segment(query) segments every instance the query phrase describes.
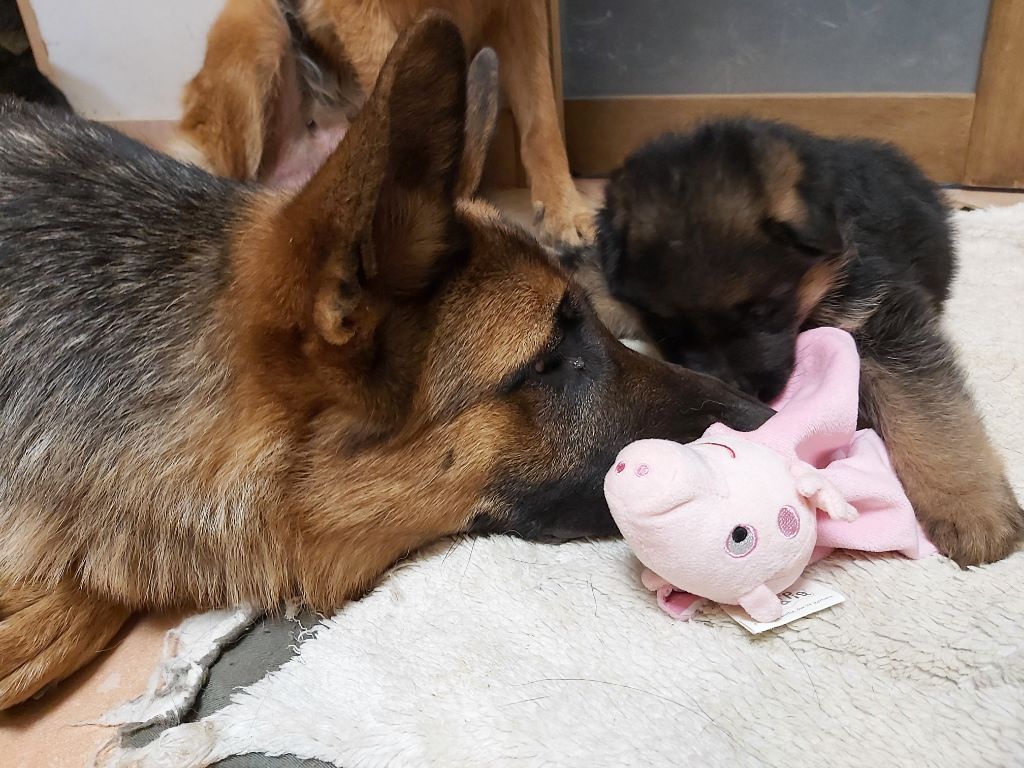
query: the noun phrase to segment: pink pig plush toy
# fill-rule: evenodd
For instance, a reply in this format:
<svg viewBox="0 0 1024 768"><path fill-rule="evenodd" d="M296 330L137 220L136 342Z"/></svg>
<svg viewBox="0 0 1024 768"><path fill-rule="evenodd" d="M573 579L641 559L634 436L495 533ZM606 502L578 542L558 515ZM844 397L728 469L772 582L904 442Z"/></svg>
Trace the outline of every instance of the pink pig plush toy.
<svg viewBox="0 0 1024 768"><path fill-rule="evenodd" d="M645 586L657 592L660 605L677 618L688 618L697 610L699 597L742 607L757 622L778 620L783 609L777 594L793 584L810 561L837 546L874 551L899 550L914 558L935 551L923 536L879 437L871 430L856 431L860 360L852 336L835 328L819 328L798 336L795 369L784 393L772 404L778 412L755 432L740 433L720 424L712 425L700 439L686 445L662 440L640 440L623 449L605 478L605 493L610 510L628 544L647 569L642 576Z"/></svg>

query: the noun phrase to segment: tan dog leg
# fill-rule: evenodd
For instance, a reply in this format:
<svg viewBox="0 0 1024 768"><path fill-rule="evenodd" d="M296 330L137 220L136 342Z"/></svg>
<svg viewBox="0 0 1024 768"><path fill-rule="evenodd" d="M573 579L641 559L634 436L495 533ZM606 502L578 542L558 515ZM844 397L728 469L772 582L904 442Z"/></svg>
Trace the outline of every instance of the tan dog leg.
<svg viewBox="0 0 1024 768"><path fill-rule="evenodd" d="M521 135L522 160L529 180L534 208L545 236L555 241L573 245L592 238L594 233L593 212L574 186L558 121L549 61L548 24L545 4L540 0L517 3L495 27L493 44L499 58L500 77Z"/></svg>
<svg viewBox="0 0 1024 768"><path fill-rule="evenodd" d="M381 69L398 36L400 25L388 11L387 4L355 2L328 2L324 3L305 3L301 9L302 20L308 32L336 57L343 58L352 69L364 94L368 94L373 90Z"/></svg>
<svg viewBox="0 0 1024 768"><path fill-rule="evenodd" d="M130 614L129 610L89 595L63 581L53 589L29 585L10 586L0 582L0 710L25 701L48 685L66 678L87 663L106 647Z"/></svg>
<svg viewBox="0 0 1024 768"><path fill-rule="evenodd" d="M281 69L290 49L290 35L287 24L275 0L230 0L210 31L204 62L201 70L185 89L184 98L185 111L180 126L182 142L195 148L203 159L199 164L217 174L238 179L255 179L262 161L271 119L271 111L280 80ZM177 148L175 154L193 162L196 157L185 155L183 148Z"/></svg>

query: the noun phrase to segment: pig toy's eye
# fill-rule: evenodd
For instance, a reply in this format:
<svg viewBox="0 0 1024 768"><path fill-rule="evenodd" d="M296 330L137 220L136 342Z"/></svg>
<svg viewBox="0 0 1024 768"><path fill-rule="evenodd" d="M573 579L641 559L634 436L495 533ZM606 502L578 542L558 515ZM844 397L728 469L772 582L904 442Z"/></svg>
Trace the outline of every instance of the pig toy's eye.
<svg viewBox="0 0 1024 768"><path fill-rule="evenodd" d="M726 541L726 550L729 555L736 558L744 557L754 550L757 542L757 534L753 527L746 525L737 525L730 533Z"/></svg>

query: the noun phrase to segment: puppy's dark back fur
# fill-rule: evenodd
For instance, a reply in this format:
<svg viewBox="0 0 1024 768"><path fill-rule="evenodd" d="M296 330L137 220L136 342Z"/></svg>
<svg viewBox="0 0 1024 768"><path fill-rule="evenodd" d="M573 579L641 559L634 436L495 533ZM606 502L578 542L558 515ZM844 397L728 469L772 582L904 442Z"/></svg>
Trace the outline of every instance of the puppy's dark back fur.
<svg viewBox="0 0 1024 768"><path fill-rule="evenodd" d="M795 154L801 170L797 188L807 211L806 235L816 245L838 236L860 257L851 261L850 270L857 284L904 277L919 281L941 302L946 297L954 265L948 234L948 212L935 185L903 153L891 145L867 139L834 139L815 135L786 124L748 119L716 121L687 134L667 134L632 153L611 183L607 203L599 213L600 230L599 243L602 261L613 268L622 251L613 241L621 234L613 222L618 201L644 199L666 206L678 216L688 216L687 208L697 208L699 228L709 224L700 198L719 202L725 197L735 199L745 186L762 193L774 180L771 154L787 148ZM735 229L725 234L732 242L749 234ZM664 222L650 222L651 229L663 229Z"/></svg>
<svg viewBox="0 0 1024 768"><path fill-rule="evenodd" d="M834 215L848 250L853 250L846 285L848 296L860 296L872 286L892 280L908 280L922 286L940 307L947 297L954 270L954 256L950 236L949 211L936 185L904 154L892 145L870 140L838 140L811 135L786 126L774 126L797 151L804 166L821 174L820 181L808 180L804 195L807 200L835 200Z"/></svg>
<svg viewBox="0 0 1024 768"><path fill-rule="evenodd" d="M749 120L728 120L708 124L687 135L668 135L636 151L612 177L599 218L597 255L612 294L638 310L647 333L658 341L669 360L702 368L769 397L776 393L791 369L794 335L801 326L835 322L854 306L876 300L881 285L904 280L924 287L939 308L947 295L953 263L946 209L934 185L895 148L873 141L826 139L783 124Z"/></svg>

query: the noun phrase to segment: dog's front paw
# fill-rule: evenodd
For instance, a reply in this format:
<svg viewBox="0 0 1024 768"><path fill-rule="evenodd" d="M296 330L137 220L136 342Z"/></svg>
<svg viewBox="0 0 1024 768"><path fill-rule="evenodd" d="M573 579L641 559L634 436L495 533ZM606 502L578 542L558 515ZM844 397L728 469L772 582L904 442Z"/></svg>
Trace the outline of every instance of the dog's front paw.
<svg viewBox="0 0 1024 768"><path fill-rule="evenodd" d="M594 211L574 187L570 187L548 200L535 200L533 204L535 221L542 239L550 243L571 246L593 241L595 234Z"/></svg>
<svg viewBox="0 0 1024 768"><path fill-rule="evenodd" d="M999 494L986 493L968 494L963 499L951 500L950 507L938 514L927 514L918 509L919 519L932 542L939 550L964 567L998 561L1012 553L1024 538L1024 512L1009 488L1005 486Z"/></svg>
<svg viewBox="0 0 1024 768"><path fill-rule="evenodd" d="M130 611L103 600L91 597L64 582L52 587L5 582L0 578L0 710L24 701L49 685L65 678L87 663L104 648L127 618Z"/></svg>

